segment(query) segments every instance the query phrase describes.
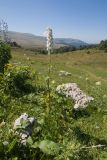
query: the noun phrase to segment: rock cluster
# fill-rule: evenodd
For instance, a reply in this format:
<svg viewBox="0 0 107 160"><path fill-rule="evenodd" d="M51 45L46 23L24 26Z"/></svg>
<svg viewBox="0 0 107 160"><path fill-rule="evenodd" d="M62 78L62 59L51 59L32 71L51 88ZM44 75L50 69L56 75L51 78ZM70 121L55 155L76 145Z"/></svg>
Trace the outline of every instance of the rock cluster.
<svg viewBox="0 0 107 160"><path fill-rule="evenodd" d="M67 97L71 97L75 102L74 109L86 108L87 107L89 102L93 100L94 100L94 98L87 95L79 88L78 87L76 83L68 83L60 85L56 88L56 90L59 94L63 94Z"/></svg>
<svg viewBox="0 0 107 160"><path fill-rule="evenodd" d="M22 114L21 115L21 116L15 120L14 125L14 127L15 133L20 135L20 139L21 143L26 144L27 138L31 135L35 120L35 118L33 117L27 117L29 116L25 113L24 113Z"/></svg>

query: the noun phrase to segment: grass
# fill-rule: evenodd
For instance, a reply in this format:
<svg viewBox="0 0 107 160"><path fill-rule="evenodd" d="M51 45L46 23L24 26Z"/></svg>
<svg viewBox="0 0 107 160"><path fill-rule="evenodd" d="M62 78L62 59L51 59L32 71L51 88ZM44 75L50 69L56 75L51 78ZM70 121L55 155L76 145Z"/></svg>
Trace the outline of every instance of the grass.
<svg viewBox="0 0 107 160"><path fill-rule="evenodd" d="M107 69L106 71L107 63L107 54L102 51L97 50L93 50L89 51L92 53L88 54L87 55L87 50L82 50L84 51L77 51L75 52L62 54L54 55L51 56L52 60L52 74L57 81L59 80L58 73L58 71L63 70L70 72L71 72L72 76L70 78L68 77L64 77L63 82L64 80L64 79L69 81L71 78L76 82L80 81L80 84L84 78L84 81L87 76L92 82L99 81L101 81L103 85L107 83ZM19 62L23 65L28 65L35 70L36 70L44 74L48 73L47 72L47 68L49 60L47 55L35 55L33 52L22 50L17 49L12 51L12 55L13 59L12 58L12 63L16 63ZM27 60L29 56L29 58L31 59ZM78 79L83 79L81 80Z"/></svg>
<svg viewBox="0 0 107 160"><path fill-rule="evenodd" d="M75 52L53 55L51 57L52 61L51 74L51 81L55 80L55 86L56 86L63 83L77 83L80 88L89 95L94 97L94 101L86 110L77 112L73 111L72 108L69 111L69 117L71 117L70 124L71 122L71 128L74 128L73 133L75 136L76 141L84 146L85 145L92 146L90 145L97 144L107 144L107 108L107 100L106 102L107 94L107 87L106 89L107 81L107 54L102 51L95 49L90 49L90 54L88 54L87 50L75 51ZM36 71L39 73L40 79L39 79L42 85L44 85L45 77L47 76L48 72L48 67L49 59L47 55L35 55L33 52L24 50L25 49L13 49L12 52L12 58L10 63L14 65L22 65L28 66L30 67L32 71ZM35 104L17 101L18 108L11 107L11 114L9 114L7 119L10 126L11 125L15 118L23 112L27 112L31 115L35 116L40 119L41 119L40 112L35 105ZM105 154L106 150L105 149L101 149L97 152L102 155L100 159L100 160L105 159L103 160L107 159L107 154ZM92 154L90 155L96 154L97 150L93 150L96 152L90 151L86 151L89 153L84 152L84 157L80 156L77 160L82 160L86 159L85 154ZM63 76L61 77L58 75L60 70L63 70L71 73L71 76ZM67 132L68 134L70 139L70 132L67 130L65 133L65 139L67 136ZM95 82L100 81L101 85L97 86ZM69 143L73 142L72 141L72 138L71 138ZM6 137L6 132L8 131L5 131L5 136L3 137ZM88 158L91 160L92 158L93 157ZM70 101L71 105L73 104Z"/></svg>
<svg viewBox="0 0 107 160"><path fill-rule="evenodd" d="M62 54L54 55L51 56L52 62L52 69L51 71L52 79L55 80L57 85L62 83L73 82L77 83L81 89L95 97L94 88L97 88L97 91L101 90L101 93L107 95L107 88L105 87L107 84L107 53L105 53L102 51L91 49L90 52L90 54L87 54L87 50L78 51L70 53L66 53ZM33 52L18 50L13 50L12 53L13 60L12 58L12 63L21 62L22 65L29 65L32 69L37 71L40 72L41 75L47 75L48 70L47 69L49 61L48 56L46 55L34 55L34 53ZM59 77L58 74L60 70L64 70L70 72L71 74L71 76L63 77ZM101 81L101 86L99 86L97 87L94 83L98 81ZM27 57L31 58L29 59L31 60L27 60ZM103 136L107 138L106 135L103 134ZM100 122L102 125L102 118ZM103 101L103 96L102 99L99 101ZM105 121L104 123L104 129L105 127ZM102 130L100 130L99 135L101 131ZM26 54L26 56L23 55ZM96 106L99 107L101 106ZM88 81L87 79L88 77Z"/></svg>

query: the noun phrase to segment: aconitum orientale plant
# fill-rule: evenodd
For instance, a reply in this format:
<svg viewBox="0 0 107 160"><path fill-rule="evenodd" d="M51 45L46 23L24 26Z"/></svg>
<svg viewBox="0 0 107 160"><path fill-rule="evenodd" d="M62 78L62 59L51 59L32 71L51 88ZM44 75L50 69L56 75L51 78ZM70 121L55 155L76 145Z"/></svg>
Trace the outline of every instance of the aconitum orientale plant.
<svg viewBox="0 0 107 160"><path fill-rule="evenodd" d="M47 48L48 54L49 56L52 51L53 47L53 36L52 29L50 28L48 28L47 33Z"/></svg>

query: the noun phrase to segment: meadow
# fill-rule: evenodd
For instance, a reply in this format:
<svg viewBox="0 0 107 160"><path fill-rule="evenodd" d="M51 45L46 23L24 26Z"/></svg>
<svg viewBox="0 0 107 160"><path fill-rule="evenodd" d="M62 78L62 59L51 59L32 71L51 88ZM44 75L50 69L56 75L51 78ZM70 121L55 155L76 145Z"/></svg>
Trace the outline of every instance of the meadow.
<svg viewBox="0 0 107 160"><path fill-rule="evenodd" d="M34 52L23 49L12 49L12 58L10 61L11 65L6 74L6 76L14 70L13 68L20 68L24 66L28 69L31 77L27 82L32 85L34 89L27 93L26 91L23 93L18 90L19 94L15 96L10 91L8 87L9 81L6 81L7 86L5 95L3 99L4 103L4 108L2 108L0 115L0 126L1 128L0 135L2 143L6 141L10 144L2 146L0 151L2 159L11 159L16 160L18 159L53 160L106 160L107 158L107 90L106 86L107 84L107 54L103 51L97 49L79 50L65 53L61 54L51 54L51 66L49 66L49 55L35 54ZM59 85L66 83L76 83L79 87L82 90L88 95L93 97L95 99L88 106L87 108L76 111L73 108L74 102L69 98L64 97L64 95L58 95L56 92L56 87ZM18 137L14 135L13 126L14 122L22 113L26 113L31 116L35 117L37 123L35 128L27 143L27 147L20 144ZM70 75L59 75L60 71L66 71L70 73ZM51 69L49 78L48 71L48 67L52 68ZM48 89L48 85L50 85L50 92ZM41 146L39 142L44 142ZM16 76L17 71L15 71Z"/></svg>
<svg viewBox="0 0 107 160"><path fill-rule="evenodd" d="M83 86L84 90L84 84L82 85L83 79L84 80L86 80L86 78L89 78L90 82L101 81L103 86L107 83L107 73L106 75L107 69L106 71L107 63L107 54L103 51L95 49L91 49L88 51L89 50L84 50L74 51L62 54L52 54L51 57L52 61L51 62L52 67L52 71L51 73L53 77L57 81L59 80L58 73L60 70L64 70L69 72L73 75L71 77L67 77L61 78L59 82L64 82L71 81L77 83ZM20 49L14 49L12 52L12 57L13 57L11 61L13 63L20 63L20 65L24 65L29 66L36 71L40 72L47 75L49 62L49 57L46 55L37 55L34 53L33 52Z"/></svg>

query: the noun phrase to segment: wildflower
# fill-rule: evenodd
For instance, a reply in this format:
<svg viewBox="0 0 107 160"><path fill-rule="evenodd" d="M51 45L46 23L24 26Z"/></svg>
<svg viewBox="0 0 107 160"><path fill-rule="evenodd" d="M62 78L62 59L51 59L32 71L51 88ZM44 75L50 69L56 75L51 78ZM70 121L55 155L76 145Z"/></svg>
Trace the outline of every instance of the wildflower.
<svg viewBox="0 0 107 160"><path fill-rule="evenodd" d="M28 56L27 58L28 62L30 59Z"/></svg>
<svg viewBox="0 0 107 160"><path fill-rule="evenodd" d="M87 78L86 76L86 81L89 80L88 76Z"/></svg>
<svg viewBox="0 0 107 160"><path fill-rule="evenodd" d="M103 98L106 98L107 96L105 93L103 96Z"/></svg>
<svg viewBox="0 0 107 160"><path fill-rule="evenodd" d="M0 127L2 127L6 124L5 123L3 120L0 124Z"/></svg>
<svg viewBox="0 0 107 160"><path fill-rule="evenodd" d="M95 126L95 129L99 129L100 127L99 126Z"/></svg>
<svg viewBox="0 0 107 160"><path fill-rule="evenodd" d="M13 65L9 63L10 64L6 64L5 67L6 69L10 69L14 66Z"/></svg>
<svg viewBox="0 0 107 160"><path fill-rule="evenodd" d="M5 146L9 144L9 142L8 141L4 141L3 144Z"/></svg>
<svg viewBox="0 0 107 160"><path fill-rule="evenodd" d="M98 86L102 85L101 84L101 81L97 81L95 84Z"/></svg>
<svg viewBox="0 0 107 160"><path fill-rule="evenodd" d="M53 40L52 29L50 28L48 28L47 33L47 49L49 56L50 54L51 50L52 52L53 46Z"/></svg>
<svg viewBox="0 0 107 160"><path fill-rule="evenodd" d="M53 80L50 82L53 84L55 84L55 81Z"/></svg>
<svg viewBox="0 0 107 160"><path fill-rule="evenodd" d="M64 71L59 71L59 76L70 76L71 74L71 73Z"/></svg>
<svg viewBox="0 0 107 160"><path fill-rule="evenodd" d="M76 103L74 106L74 109L78 109L79 108L79 104Z"/></svg>

